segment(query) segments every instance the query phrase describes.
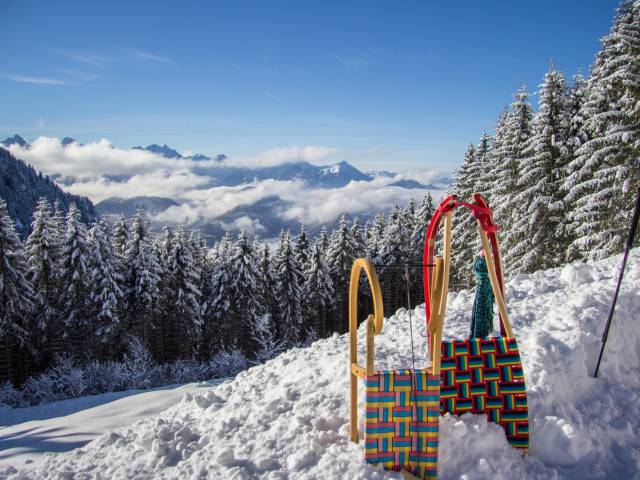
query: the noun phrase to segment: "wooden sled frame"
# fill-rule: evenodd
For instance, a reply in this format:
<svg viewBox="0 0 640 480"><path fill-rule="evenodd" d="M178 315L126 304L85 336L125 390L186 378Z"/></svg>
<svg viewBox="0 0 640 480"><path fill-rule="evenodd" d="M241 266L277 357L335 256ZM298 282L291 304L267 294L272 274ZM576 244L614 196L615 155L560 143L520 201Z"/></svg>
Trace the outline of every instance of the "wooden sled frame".
<svg viewBox="0 0 640 480"><path fill-rule="evenodd" d="M350 379L350 439L357 444L359 440L357 423L358 419L358 378L366 378L366 376L375 374L374 363L374 337L382 332L384 314L382 296L379 281L374 267L371 261L360 257L354 261L350 275L349 298ZM365 368L358 364L357 345L358 293L361 273L363 269L366 274L373 298L374 314L367 315L366 324L366 359ZM440 364L441 350L439 342L441 341L445 306L446 302L446 290L437 287L434 293L434 305L442 312L441 316L430 321L430 342L438 348L431 348L431 374L440 375ZM448 275L444 275L443 270L445 263L439 258L435 271L436 278L448 279Z"/></svg>

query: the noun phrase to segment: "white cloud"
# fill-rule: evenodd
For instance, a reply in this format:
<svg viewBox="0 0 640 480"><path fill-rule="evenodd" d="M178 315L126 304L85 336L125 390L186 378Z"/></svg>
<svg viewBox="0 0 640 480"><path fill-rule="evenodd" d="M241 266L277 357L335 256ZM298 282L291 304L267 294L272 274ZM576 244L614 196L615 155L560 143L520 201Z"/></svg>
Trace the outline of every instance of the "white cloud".
<svg viewBox="0 0 640 480"><path fill-rule="evenodd" d="M128 49L132 55L140 59L150 61L172 65L175 64L173 60L167 57L162 56L135 48Z"/></svg>
<svg viewBox="0 0 640 480"><path fill-rule="evenodd" d="M37 77L18 74L6 74L2 76L9 80L21 83L26 83L40 85L68 85L69 83L65 80L55 78L47 77Z"/></svg>
<svg viewBox="0 0 640 480"><path fill-rule="evenodd" d="M340 151L334 148L319 146L296 146L271 149L250 157L230 157L221 162L215 160L203 161L194 161L187 159L171 159L143 150L117 148L106 139L81 145L76 143L63 147L59 138L45 137L38 137L29 148L23 148L18 145L12 145L10 149L12 153L45 173L80 179L94 178L103 175L132 175L148 173L160 170L169 171L220 166L254 168L268 167L301 161L316 163L328 160Z"/></svg>
<svg viewBox="0 0 640 480"><path fill-rule="evenodd" d="M181 199L188 192L205 184L210 180L206 177L197 175L186 169L173 171L160 170L148 173L134 175L122 181L113 181L103 176L77 181L63 189L75 194L86 196L96 203L110 197L129 198L139 196L157 196L175 199Z"/></svg>
<svg viewBox="0 0 640 480"><path fill-rule="evenodd" d="M395 180L415 180L425 185L438 184L448 177L448 174L438 170L412 169L401 170L395 178Z"/></svg>
<svg viewBox="0 0 640 480"><path fill-rule="evenodd" d="M419 171L405 172L394 178L379 178L372 181L352 182L341 188L312 188L301 180L283 181L270 179L237 186L207 187L212 178L195 172L195 167L219 166L220 162L213 160L205 162L200 161L168 159L144 150L119 149L105 139L83 145L76 143L63 147L57 138L39 137L26 149L13 144L10 148L12 153L47 174L55 174L74 181L64 186L65 190L88 197L95 202L111 197L130 198L136 196L157 196L170 198L181 202L154 217L157 221L173 223L220 222L221 217L237 207L253 204L268 197L278 197L283 203L277 214L284 220L299 220L311 225L332 222L343 213L360 214L388 209L395 202L404 204L411 198L420 199L425 192L420 189L409 189L392 186L392 182L405 178L415 179L427 184L438 177L439 173ZM298 161L325 162L338 153L337 149L320 146L294 146L268 150L252 157L232 158L223 162L224 166L263 167ZM257 234L266 227L247 215L221 226L231 230L245 229ZM122 178L114 181L113 176Z"/></svg>
<svg viewBox="0 0 640 480"><path fill-rule="evenodd" d="M74 50L68 50L53 48L48 49L68 59L93 67L104 68L109 63L113 61L112 59L88 51Z"/></svg>
<svg viewBox="0 0 640 480"><path fill-rule="evenodd" d="M156 221L175 223L193 223L201 221L214 221L226 213L241 205L250 205L265 198L275 196L284 201L287 205L278 213L281 219L302 221L310 225L318 225L334 221L343 213L357 214L374 212L387 209L395 203L406 204L410 198L420 199L427 191L420 189L407 189L389 185L394 179L380 178L370 182L351 182L343 188L311 188L301 181L288 181L266 180L235 187L220 187L188 191L182 198L185 202L181 205L172 207L154 217Z"/></svg>
<svg viewBox="0 0 640 480"><path fill-rule="evenodd" d="M253 219L248 216L242 216L229 223L221 222L221 227L226 231L239 231L243 230L251 235L255 235L259 234L266 229L258 219Z"/></svg>
<svg viewBox="0 0 640 480"><path fill-rule="evenodd" d="M292 146L288 147L274 148L263 152L255 156L245 157L231 157L225 160L224 164L228 166L244 167L251 168L270 167L283 164L304 161L311 163L315 163L327 161L336 156L341 150L322 146Z"/></svg>
<svg viewBox="0 0 640 480"><path fill-rule="evenodd" d="M40 137L32 143L31 148L23 148L17 145L12 145L9 150L17 157L31 164L38 169L48 174L53 174L80 179L96 177L103 175L131 175L147 173L160 170L178 170L192 167L192 161L169 159L143 150L125 149L116 148L106 139L82 145L74 143L64 147L58 138Z"/></svg>

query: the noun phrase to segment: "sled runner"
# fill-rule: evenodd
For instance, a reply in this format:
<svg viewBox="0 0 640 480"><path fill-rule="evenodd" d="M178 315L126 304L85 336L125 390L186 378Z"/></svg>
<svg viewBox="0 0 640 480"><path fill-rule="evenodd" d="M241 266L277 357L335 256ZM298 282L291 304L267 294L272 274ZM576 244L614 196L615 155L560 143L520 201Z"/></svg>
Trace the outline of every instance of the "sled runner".
<svg viewBox="0 0 640 480"><path fill-rule="evenodd" d="M514 447L526 451L529 444L527 399L523 370L517 342L510 324L504 300L503 272L498 241L496 236L497 226L493 221L492 212L484 198L478 193L473 195L473 203L460 202L455 195L445 198L437 209L428 227L424 249L424 265L434 263L434 247L439 225L444 219L443 258L435 258L436 264L443 264L441 276L437 270L433 275L429 267L423 267L427 325L430 353L433 358L433 351L441 349L440 369L440 409L442 414L448 412L459 415L468 412L487 415L489 420L500 424L505 431L508 442ZM446 306L451 259L451 227L453 210L460 206L468 207L476 218L489 277L499 313L501 336L443 341L437 332L441 332Z"/></svg>
<svg viewBox="0 0 640 480"><path fill-rule="evenodd" d="M406 479L437 479L440 390L439 364L440 348L433 348L431 367L424 369L374 370L374 337L381 333L383 325L383 304L378 278L371 261L362 258L355 260L351 271L349 293L350 371L350 436L352 441L358 443L358 392L357 377L365 380L365 410L364 433L365 459L370 465L382 464L384 468L400 471ZM362 269L366 274L373 298L374 314L366 318L366 362L364 367L358 364L357 353L358 289ZM442 329L435 320L430 324L434 331L433 341L437 342ZM436 268L436 275L440 275L440 269Z"/></svg>

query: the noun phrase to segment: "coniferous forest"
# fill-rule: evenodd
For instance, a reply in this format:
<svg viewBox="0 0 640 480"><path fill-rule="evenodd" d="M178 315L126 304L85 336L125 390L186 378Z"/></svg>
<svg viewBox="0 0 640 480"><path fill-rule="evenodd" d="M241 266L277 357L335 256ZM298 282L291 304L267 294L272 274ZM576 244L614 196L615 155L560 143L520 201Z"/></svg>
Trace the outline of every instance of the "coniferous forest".
<svg viewBox="0 0 640 480"><path fill-rule="evenodd" d="M0 201L0 382L0 402L20 405L91 393L230 375L251 364L264 361L283 351L347 329L347 285L353 258L366 257L373 259L382 283L386 315L407 304L404 264L420 264L425 231L436 200L427 195L420 202L396 207L363 225L343 216L336 228L311 239L305 232L282 232L275 247L241 233L236 238L228 234L215 244L208 247L197 232L167 225L161 234L153 233L143 212L130 219L100 220L88 226L82 223L80 211L73 205L66 211L42 198L33 214L31 235L22 243L4 202ZM640 11L639 4L629 1L621 3L610 34L605 37L587 77L575 73L570 79L553 64L534 93L522 84L496 122L493 135L483 133L478 143L469 145L450 190L467 200L474 191L485 194L494 210L508 277L574 262L600 259L623 250L630 219L636 182L640 179ZM454 218L452 288L467 288L473 285L473 258L479 248L473 217ZM408 269L412 306L423 302L421 269ZM537 106L530 99L536 93Z"/></svg>

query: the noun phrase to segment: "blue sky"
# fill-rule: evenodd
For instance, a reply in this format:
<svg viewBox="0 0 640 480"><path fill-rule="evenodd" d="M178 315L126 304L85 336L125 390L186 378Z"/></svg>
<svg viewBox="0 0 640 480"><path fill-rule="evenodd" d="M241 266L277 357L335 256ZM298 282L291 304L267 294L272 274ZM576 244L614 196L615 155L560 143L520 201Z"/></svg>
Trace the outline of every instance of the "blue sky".
<svg viewBox="0 0 640 480"><path fill-rule="evenodd" d="M608 31L615 11L615 0L548 1L524 2L502 1L419 2L403 1L302 2L298 1L171 2L159 1L61 2L4 0L0 5L0 106L0 137L18 133L29 139L39 136L71 136L83 142L107 138L119 147L164 142L178 149L212 154L251 155L276 147L315 145L340 149L340 156L363 169L454 168L461 160L465 146L493 127L496 117L522 81L534 92L552 59L570 78L580 66L586 73L602 38Z"/></svg>

